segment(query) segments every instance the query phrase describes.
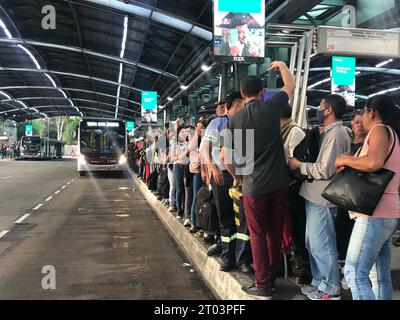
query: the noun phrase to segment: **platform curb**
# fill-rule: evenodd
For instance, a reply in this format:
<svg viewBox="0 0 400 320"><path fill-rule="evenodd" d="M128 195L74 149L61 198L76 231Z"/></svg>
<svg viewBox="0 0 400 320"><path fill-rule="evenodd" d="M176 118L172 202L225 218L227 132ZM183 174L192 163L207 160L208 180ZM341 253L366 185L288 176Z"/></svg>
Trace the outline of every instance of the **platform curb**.
<svg viewBox="0 0 400 320"><path fill-rule="evenodd" d="M208 257L206 248L199 239L193 236L174 215L168 211L166 207L157 200L157 197L148 190L146 185L132 174L132 178L139 190L141 192L178 245L184 252L193 266L213 293L217 299L224 300L269 300L265 298L246 294L241 290L241 286L250 284L254 281L253 278L241 272L223 272L219 270L221 265L220 258Z"/></svg>

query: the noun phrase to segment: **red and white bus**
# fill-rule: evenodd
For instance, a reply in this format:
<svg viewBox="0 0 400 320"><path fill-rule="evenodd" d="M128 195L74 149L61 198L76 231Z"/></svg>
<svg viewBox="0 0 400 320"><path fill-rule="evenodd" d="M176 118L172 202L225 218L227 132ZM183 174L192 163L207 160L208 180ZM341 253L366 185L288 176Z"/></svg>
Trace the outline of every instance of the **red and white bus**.
<svg viewBox="0 0 400 320"><path fill-rule="evenodd" d="M87 118L80 121L78 136L79 155L78 162L78 173L82 176L89 172L114 172L118 173L122 176L127 167L127 135L125 121L112 119L91 119Z"/></svg>

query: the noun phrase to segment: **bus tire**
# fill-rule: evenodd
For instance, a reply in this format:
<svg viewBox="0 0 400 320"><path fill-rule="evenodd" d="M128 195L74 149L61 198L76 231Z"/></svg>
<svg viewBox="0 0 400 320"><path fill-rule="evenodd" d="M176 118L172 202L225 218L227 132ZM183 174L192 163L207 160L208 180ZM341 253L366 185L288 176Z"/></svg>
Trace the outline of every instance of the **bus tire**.
<svg viewBox="0 0 400 320"><path fill-rule="evenodd" d="M79 171L79 176L85 176L86 174L86 172L84 171Z"/></svg>

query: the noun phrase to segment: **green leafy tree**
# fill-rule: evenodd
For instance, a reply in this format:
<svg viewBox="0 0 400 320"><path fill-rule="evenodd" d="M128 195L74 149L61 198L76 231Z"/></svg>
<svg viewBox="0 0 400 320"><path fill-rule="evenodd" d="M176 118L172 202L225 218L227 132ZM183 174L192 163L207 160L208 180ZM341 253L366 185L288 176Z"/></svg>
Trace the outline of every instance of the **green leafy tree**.
<svg viewBox="0 0 400 320"><path fill-rule="evenodd" d="M62 136L62 139L66 145L73 145L77 143L76 128L76 127L79 123L79 118L70 118L66 121L65 128L65 129Z"/></svg>

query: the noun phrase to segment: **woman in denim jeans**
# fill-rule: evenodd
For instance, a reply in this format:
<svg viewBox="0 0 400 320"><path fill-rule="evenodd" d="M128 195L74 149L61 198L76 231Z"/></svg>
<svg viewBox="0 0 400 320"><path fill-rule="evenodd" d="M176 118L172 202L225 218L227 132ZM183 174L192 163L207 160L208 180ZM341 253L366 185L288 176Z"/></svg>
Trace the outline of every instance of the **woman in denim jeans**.
<svg viewBox="0 0 400 320"><path fill-rule="evenodd" d="M364 125L368 135L358 157L341 156L337 158L336 163L338 170L346 166L365 172L373 172L383 168L393 171L395 175L387 187L372 216L350 212L350 217L356 219L348 249L344 271L346 280L351 290L354 300L391 300L393 295L391 272L391 237L395 232L400 219L400 201L399 197L400 171L400 147L399 143L400 129L399 123L400 115L400 109L396 107L390 97L383 95L371 97L366 103L363 115ZM393 151L389 159L385 161L393 147Z"/></svg>

